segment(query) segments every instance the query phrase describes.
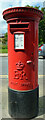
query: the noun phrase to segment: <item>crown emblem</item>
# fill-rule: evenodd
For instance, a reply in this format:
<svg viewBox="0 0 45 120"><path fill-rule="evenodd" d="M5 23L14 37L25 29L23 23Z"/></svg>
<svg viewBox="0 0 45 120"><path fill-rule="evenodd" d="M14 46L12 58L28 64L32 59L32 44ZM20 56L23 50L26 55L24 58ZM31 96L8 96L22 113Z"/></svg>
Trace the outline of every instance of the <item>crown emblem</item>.
<svg viewBox="0 0 45 120"><path fill-rule="evenodd" d="M17 64L16 62L17 70L22 70L24 68L24 64L23 63L19 61Z"/></svg>

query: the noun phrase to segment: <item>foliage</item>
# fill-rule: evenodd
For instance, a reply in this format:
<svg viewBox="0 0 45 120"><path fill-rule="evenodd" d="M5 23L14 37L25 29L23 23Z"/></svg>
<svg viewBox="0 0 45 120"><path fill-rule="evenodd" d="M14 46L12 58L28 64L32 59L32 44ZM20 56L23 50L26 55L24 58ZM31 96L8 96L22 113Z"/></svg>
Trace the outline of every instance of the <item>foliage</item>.
<svg viewBox="0 0 45 120"><path fill-rule="evenodd" d="M8 35L7 34L6 32L3 39L2 38L2 43L5 44L6 44Z"/></svg>
<svg viewBox="0 0 45 120"><path fill-rule="evenodd" d="M8 46L5 44L0 44L0 53L8 53L8 48L7 50Z"/></svg>
<svg viewBox="0 0 45 120"><path fill-rule="evenodd" d="M39 45L45 43L45 8L41 8L41 10L43 12L44 15L43 16L43 19L39 22ZM36 6L34 8L35 8L39 10L40 6ZM28 5L26 7L32 7ZM33 6L32 6L33 7Z"/></svg>
<svg viewBox="0 0 45 120"><path fill-rule="evenodd" d="M33 9L33 6L27 5L24 7L32 7Z"/></svg>
<svg viewBox="0 0 45 120"><path fill-rule="evenodd" d="M5 44L0 44L0 49L7 49L9 47Z"/></svg>
<svg viewBox="0 0 45 120"><path fill-rule="evenodd" d="M45 43L45 8L42 8L41 11L42 11L44 15L43 14L43 19L40 21L39 26L39 44L42 43L40 44Z"/></svg>
<svg viewBox="0 0 45 120"><path fill-rule="evenodd" d="M0 53L8 53L8 49L0 49Z"/></svg>
<svg viewBox="0 0 45 120"><path fill-rule="evenodd" d="M40 7L41 6L36 6L33 8L39 9Z"/></svg>
<svg viewBox="0 0 45 120"><path fill-rule="evenodd" d="M8 48L7 45L2 45L2 49L7 49Z"/></svg>

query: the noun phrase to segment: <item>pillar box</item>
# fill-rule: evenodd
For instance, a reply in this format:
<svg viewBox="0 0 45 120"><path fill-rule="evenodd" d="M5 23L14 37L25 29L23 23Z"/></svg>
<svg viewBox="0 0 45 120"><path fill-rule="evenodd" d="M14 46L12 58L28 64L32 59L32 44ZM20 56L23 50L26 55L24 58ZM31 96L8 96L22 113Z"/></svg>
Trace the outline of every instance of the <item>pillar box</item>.
<svg viewBox="0 0 45 120"><path fill-rule="evenodd" d="M31 118L37 116L38 112L39 95L39 91L38 78L38 26L39 22L42 18L43 17L43 13L39 10L33 8L23 7L13 7L15 8L10 8L5 10L3 13L3 18L7 21L8 25L8 80L9 78L8 87L8 97L9 109L9 113L12 117L17 118Z"/></svg>

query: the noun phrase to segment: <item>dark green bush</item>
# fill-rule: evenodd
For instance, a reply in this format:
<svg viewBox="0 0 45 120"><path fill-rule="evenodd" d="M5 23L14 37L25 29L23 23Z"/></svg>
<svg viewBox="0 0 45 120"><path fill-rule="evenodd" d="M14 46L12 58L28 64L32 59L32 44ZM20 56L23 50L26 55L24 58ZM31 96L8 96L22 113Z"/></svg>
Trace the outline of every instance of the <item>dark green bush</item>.
<svg viewBox="0 0 45 120"><path fill-rule="evenodd" d="M7 45L2 45L2 49L7 49L8 48Z"/></svg>

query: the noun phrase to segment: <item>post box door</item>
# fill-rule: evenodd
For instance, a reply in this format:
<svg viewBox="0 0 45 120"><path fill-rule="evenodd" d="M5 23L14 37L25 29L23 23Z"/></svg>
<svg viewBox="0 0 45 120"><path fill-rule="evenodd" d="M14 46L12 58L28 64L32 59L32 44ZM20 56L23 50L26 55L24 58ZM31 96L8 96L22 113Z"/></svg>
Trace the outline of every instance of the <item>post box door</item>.
<svg viewBox="0 0 45 120"><path fill-rule="evenodd" d="M11 73L14 75L14 81L12 78L12 83L11 87L12 87L17 90L23 90L21 91L25 90L29 90L34 88L33 87L32 81L33 83L32 79L32 75L33 67L31 57L31 47L30 49L31 45L31 41L29 39L29 35L27 32L25 37L25 32L21 32L17 31L19 32L14 32L14 51L15 55L14 53L14 59L12 59L16 62L13 62L14 71L13 72L15 73ZM27 36L27 40L26 38ZM13 85L14 84L16 85Z"/></svg>

